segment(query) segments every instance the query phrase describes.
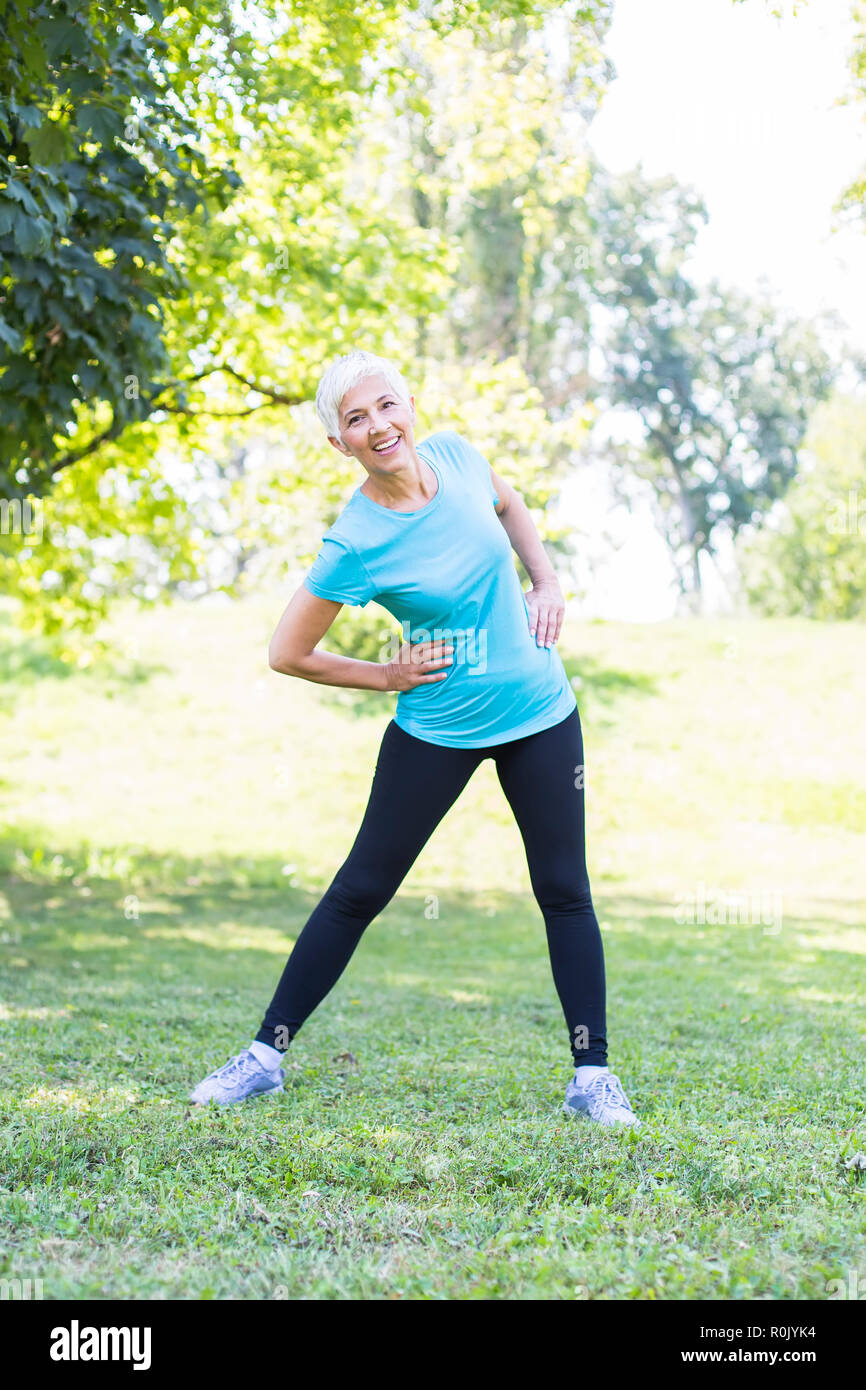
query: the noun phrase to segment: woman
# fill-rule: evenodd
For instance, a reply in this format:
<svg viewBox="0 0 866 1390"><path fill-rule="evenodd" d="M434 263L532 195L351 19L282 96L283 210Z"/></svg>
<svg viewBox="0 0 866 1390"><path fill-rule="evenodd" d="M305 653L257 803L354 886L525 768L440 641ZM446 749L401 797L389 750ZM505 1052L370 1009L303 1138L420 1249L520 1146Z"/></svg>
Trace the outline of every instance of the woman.
<svg viewBox="0 0 866 1390"><path fill-rule="evenodd" d="M341 975L367 926L390 901L430 836L484 758L491 757L523 838L532 887L544 918L553 976L568 1026L575 1076L566 1089L563 1111L608 1125L639 1125L618 1079L606 1065L604 954L585 864L582 730L574 694L556 648L565 609L561 591L524 502L465 438L450 430L437 431L415 446L415 400L391 361L360 350L337 359L321 378L315 405L333 446L362 465L367 475L323 539L317 559L279 621L268 649L271 668L327 685L399 692L396 711L384 732L367 808L352 849L299 935L254 1042L200 1082L190 1099L224 1104L283 1090L281 1059L294 1035ZM388 663L357 660L316 649L344 603L363 606L373 598L401 621L406 640ZM525 597L511 556L512 546L524 564L533 586Z"/></svg>

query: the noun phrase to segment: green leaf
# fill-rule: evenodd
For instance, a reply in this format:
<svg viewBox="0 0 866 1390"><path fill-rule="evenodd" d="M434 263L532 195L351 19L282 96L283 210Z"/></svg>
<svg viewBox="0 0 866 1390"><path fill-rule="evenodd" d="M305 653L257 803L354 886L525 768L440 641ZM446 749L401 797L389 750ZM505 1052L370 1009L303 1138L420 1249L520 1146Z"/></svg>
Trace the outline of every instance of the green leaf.
<svg viewBox="0 0 866 1390"><path fill-rule="evenodd" d="M37 77L42 77L44 68L44 49L37 36L34 34L22 41L20 52L25 66L29 73Z"/></svg>
<svg viewBox="0 0 866 1390"><path fill-rule="evenodd" d="M39 108L32 105L24 105L17 108L15 113L19 121L27 127L38 128L42 123L44 118L43 113Z"/></svg>
<svg viewBox="0 0 866 1390"><path fill-rule="evenodd" d="M89 311L93 308L95 300L95 291L93 282L84 277L78 276L75 282L75 292L77 297L85 309Z"/></svg>
<svg viewBox="0 0 866 1390"><path fill-rule="evenodd" d="M78 369L77 374L82 388L85 393L89 393L97 389L101 382L102 378L102 374L100 370L84 362Z"/></svg>
<svg viewBox="0 0 866 1390"><path fill-rule="evenodd" d="M20 217L14 229L14 240L19 251L25 256L31 256L43 249L50 243L50 225L44 217Z"/></svg>
<svg viewBox="0 0 866 1390"><path fill-rule="evenodd" d="M85 136L89 135L95 140L104 145L111 143L114 139L122 137L124 129L124 120L118 112L104 105L93 103L85 103L76 111L75 122L80 135Z"/></svg>
<svg viewBox="0 0 866 1390"><path fill-rule="evenodd" d="M79 56L84 52L86 45L86 34L84 26L62 17L54 17L37 22L36 31L47 55L52 60L67 56L74 58Z"/></svg>
<svg viewBox="0 0 866 1390"><path fill-rule="evenodd" d="M18 218L22 215L16 205L11 202L4 202L0 201L0 235L6 235L13 229Z"/></svg>
<svg viewBox="0 0 866 1390"><path fill-rule="evenodd" d="M0 318L0 339L12 350L16 352L21 350L23 346L23 338L19 332L6 323L4 319Z"/></svg>
<svg viewBox="0 0 866 1390"><path fill-rule="evenodd" d="M45 205L58 224L65 225L68 219L68 213L63 201L56 193L49 189L43 187L42 194L42 198Z"/></svg>
<svg viewBox="0 0 866 1390"><path fill-rule="evenodd" d="M49 165L56 164L71 158L74 152L74 143L68 126L55 121L46 121L43 125L29 134L26 140L34 165Z"/></svg>
<svg viewBox="0 0 866 1390"><path fill-rule="evenodd" d="M32 282L19 281L15 287L14 298L15 304L23 309L28 322L32 324L42 311L43 297L38 287Z"/></svg>
<svg viewBox="0 0 866 1390"><path fill-rule="evenodd" d="M0 197L4 192L7 197L14 199L22 205L27 212L34 216L38 215L39 211L38 206L27 188L19 181L9 177L6 182L6 190L0 190Z"/></svg>

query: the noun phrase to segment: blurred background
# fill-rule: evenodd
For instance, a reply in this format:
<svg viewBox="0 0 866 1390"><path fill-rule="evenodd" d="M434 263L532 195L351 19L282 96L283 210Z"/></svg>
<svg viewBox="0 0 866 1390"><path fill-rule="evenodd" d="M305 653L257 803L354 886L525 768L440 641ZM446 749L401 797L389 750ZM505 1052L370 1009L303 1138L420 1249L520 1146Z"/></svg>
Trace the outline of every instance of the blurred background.
<svg viewBox="0 0 866 1390"><path fill-rule="evenodd" d="M301 1275L320 1291L432 1290L627 1296L817 1297L863 1257L862 1203L836 1152L858 1146L863 1039L866 617L866 10L849 0L327 1L5 0L0 35L0 935L10 1144L25 1197L9 1197L17 1251L43 1250L55 1291L237 1296ZM417 436L457 427L527 499L569 601L559 646L579 701L586 745L589 867L608 960L614 1058L642 1114L698 1099L651 1173L618 1172L584 1203L613 1202L602 1221L533 1273L543 1223L590 1216L518 1205L535 1183L551 1203L574 1196L531 1095L553 1105L568 1058L519 836L489 763L482 766L303 1038L294 1176L248 1200L308 1229L292 1188L352 1189L330 1209L366 1231L349 1269L313 1224L294 1252L261 1247L268 1223L240 1228L216 1192L265 1178L270 1150L234 1176L160 1109L253 1034L294 936L350 848L394 699L278 677L267 663L269 635L361 473L327 442L311 403L323 367L357 345L394 358L416 394ZM403 1183L428 1189L451 1171L448 1241L404 1239L384 1175L381 1217L359 1215L365 1180L330 1128L369 1057L380 1085L366 1140L398 1152ZM491 1150L492 1186L516 1202L485 1246L475 1222L488 1159L461 1170L455 1145L489 1095L523 1106L512 1164ZM341 612L324 645L375 660L393 621L374 605ZM438 1078L450 1081L432 1148L414 1104ZM25 1198L52 1149L67 1156L51 1197ZM190 1254L190 1230L211 1224L214 1246ZM257 1249L246 1284L225 1255ZM120 1216L98 1204L101 1181L123 1195ZM185 1165L184 1192L157 1186L174 1163ZM700 1103L718 1113L718 1132L701 1131ZM417 1190L411 1228L428 1230ZM117 1259L128 1230L143 1244Z"/></svg>
<svg viewBox="0 0 866 1390"><path fill-rule="evenodd" d="M781 5L759 0L480 4L198 4L8 5L2 59L12 82L2 113L0 387L3 519L1 584L11 624L97 654L99 622L126 596L144 604L212 595L288 594L318 549L318 538L357 484L356 469L326 443L310 401L323 366L356 344L394 357L414 387L423 433L458 425L526 496L554 552L576 615L652 620L684 613L748 611L843 620L863 616L861 417L866 315L866 239L863 235L863 23L847 0Z"/></svg>

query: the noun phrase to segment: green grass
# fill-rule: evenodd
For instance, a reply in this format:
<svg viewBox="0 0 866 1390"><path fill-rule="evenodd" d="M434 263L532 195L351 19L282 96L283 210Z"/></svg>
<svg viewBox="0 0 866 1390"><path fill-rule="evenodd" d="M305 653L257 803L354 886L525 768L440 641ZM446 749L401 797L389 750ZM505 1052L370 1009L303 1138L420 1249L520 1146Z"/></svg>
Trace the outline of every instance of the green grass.
<svg viewBox="0 0 866 1390"><path fill-rule="evenodd" d="M571 1059L519 836L489 762L482 766L289 1054L285 1096L223 1111L188 1109L189 1087L254 1035L292 941L353 841L393 696L375 704L270 673L264 653L284 596L231 606L191 606L117 618L112 669L66 674L7 628L0 629L1 793L8 827L0 841L0 1066L0 1277L42 1278L45 1297L826 1299L829 1279L866 1278L866 1177L849 1160L866 1149L863 1039L866 736L862 714L866 651L856 629L786 620L567 625L560 647L577 689L586 742L589 869L607 957L610 1059L645 1124L638 1135L567 1122L559 1110ZM703 890L778 902L782 920L683 923L678 904Z"/></svg>

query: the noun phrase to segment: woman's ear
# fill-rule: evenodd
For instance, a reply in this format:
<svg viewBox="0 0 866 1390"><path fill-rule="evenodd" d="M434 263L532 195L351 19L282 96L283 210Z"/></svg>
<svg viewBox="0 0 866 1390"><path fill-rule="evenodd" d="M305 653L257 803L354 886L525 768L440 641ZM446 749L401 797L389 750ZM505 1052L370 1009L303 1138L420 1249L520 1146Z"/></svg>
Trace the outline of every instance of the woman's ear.
<svg viewBox="0 0 866 1390"><path fill-rule="evenodd" d="M352 451L344 444L342 440L330 434L328 437L329 442L336 448L345 455L350 456Z"/></svg>

